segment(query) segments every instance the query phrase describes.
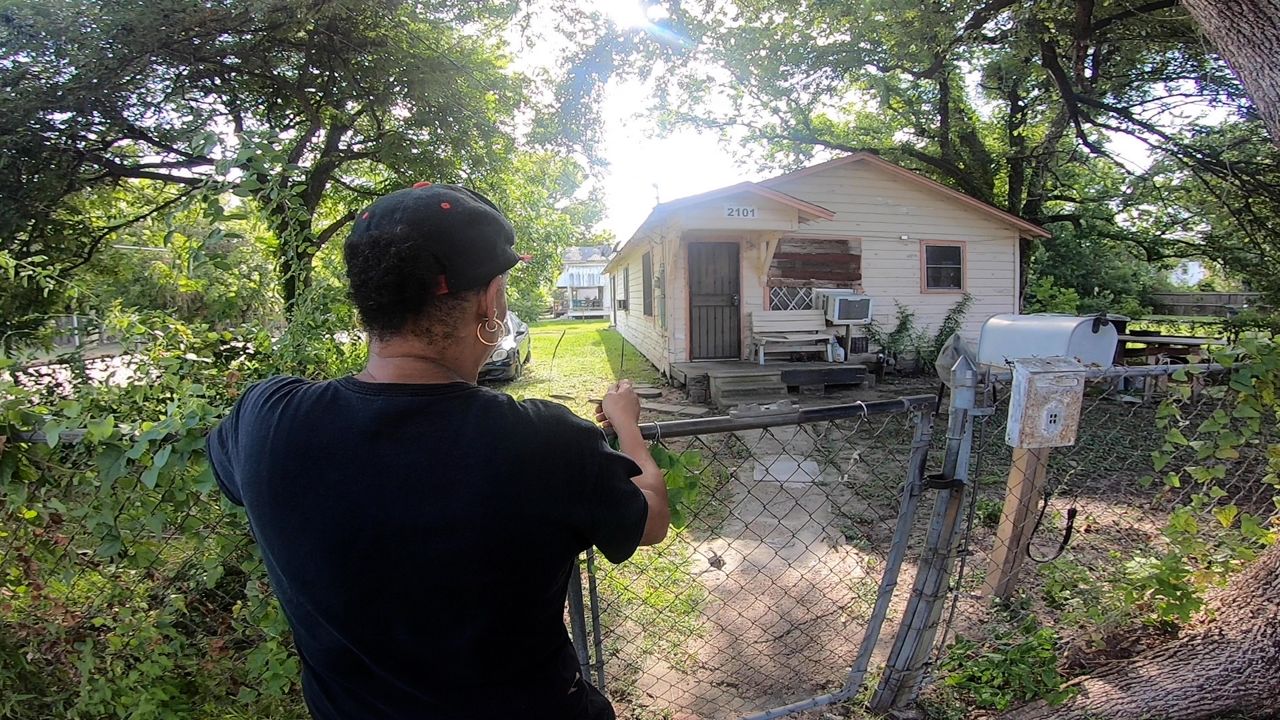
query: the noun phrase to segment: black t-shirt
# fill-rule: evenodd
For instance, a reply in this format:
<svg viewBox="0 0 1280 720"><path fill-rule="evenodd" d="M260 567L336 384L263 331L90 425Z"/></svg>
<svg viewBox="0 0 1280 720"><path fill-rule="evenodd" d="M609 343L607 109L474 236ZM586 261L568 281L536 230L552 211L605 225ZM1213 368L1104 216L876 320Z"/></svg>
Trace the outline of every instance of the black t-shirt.
<svg viewBox="0 0 1280 720"><path fill-rule="evenodd" d="M274 589L289 620L302 661L304 695L317 720L511 720L515 718L569 720L613 717L610 707L581 676L563 621L566 587L580 552L594 544L614 563L628 559L639 545L647 514L647 500L630 479L641 472L633 461L609 448L600 429L553 402L515 400L506 395L463 383L435 385L371 384L348 377L323 383L279 376L251 387L209 438L209 456L223 492L246 509Z"/></svg>

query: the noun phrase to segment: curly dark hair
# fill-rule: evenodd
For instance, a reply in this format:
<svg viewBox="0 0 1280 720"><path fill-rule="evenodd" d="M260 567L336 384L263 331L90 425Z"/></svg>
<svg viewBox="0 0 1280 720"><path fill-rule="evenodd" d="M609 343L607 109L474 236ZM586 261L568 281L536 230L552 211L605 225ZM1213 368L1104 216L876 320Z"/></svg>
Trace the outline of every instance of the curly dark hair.
<svg viewBox="0 0 1280 720"><path fill-rule="evenodd" d="M481 290L471 290L438 295L433 292L443 271L438 259L420 242L406 237L380 233L370 233L357 242L348 241L343 248L349 287L348 295L356 307L363 326L372 337L381 340L408 334L434 342L448 340L462 313Z"/></svg>

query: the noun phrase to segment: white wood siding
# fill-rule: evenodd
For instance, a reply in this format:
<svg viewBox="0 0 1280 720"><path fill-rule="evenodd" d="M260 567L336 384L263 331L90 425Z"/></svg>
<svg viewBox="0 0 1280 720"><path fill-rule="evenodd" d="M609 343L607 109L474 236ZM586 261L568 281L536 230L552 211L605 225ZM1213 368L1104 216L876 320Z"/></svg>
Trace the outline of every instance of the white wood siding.
<svg viewBox="0 0 1280 720"><path fill-rule="evenodd" d="M653 252L653 268L655 275L663 271L661 259L664 246L675 243L654 244L662 239L660 231L645 238L632 240L624 250L621 260L610 273L617 283L618 299L627 299L627 309L616 311L616 326L621 335L663 373L669 372L670 360L668 352L667 332L660 324L663 293L654 291L654 316L645 316L643 312L643 284L642 257L645 252ZM629 287L623 288L624 267L628 268Z"/></svg>
<svg viewBox="0 0 1280 720"><path fill-rule="evenodd" d="M964 334L975 340L983 322L992 315L1017 311L1016 299L1018 231L955 200L865 163L853 162L804 176L770 183L770 187L836 212L834 220L810 222L795 234L814 237L861 237L863 289L874 298L874 318L893 327L896 300L915 310L918 323L929 330L936 329L948 310L962 297L959 293L921 292L921 240L963 241L966 246L966 288L975 300L966 320Z"/></svg>

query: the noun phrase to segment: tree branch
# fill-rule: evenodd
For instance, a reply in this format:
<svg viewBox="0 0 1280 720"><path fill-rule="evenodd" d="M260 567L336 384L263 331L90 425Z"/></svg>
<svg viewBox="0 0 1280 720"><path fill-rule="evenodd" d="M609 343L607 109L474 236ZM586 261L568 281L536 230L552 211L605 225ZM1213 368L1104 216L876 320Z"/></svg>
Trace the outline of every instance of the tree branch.
<svg viewBox="0 0 1280 720"><path fill-rule="evenodd" d="M967 194L977 199L983 199L987 196L982 189L975 184L969 174L956 163L929 154L916 148L905 145L894 146L893 150L933 168L952 180Z"/></svg>
<svg viewBox="0 0 1280 720"><path fill-rule="evenodd" d="M359 210L351 210L320 231L316 236L315 246L317 251L321 248L340 230L354 220Z"/></svg>
<svg viewBox="0 0 1280 720"><path fill-rule="evenodd" d="M197 177L160 173L125 165L102 156L91 155L89 159L100 166L104 171L104 175L93 179L103 179L108 177L153 180L158 182L184 185L194 187L204 184L205 180Z"/></svg>
<svg viewBox="0 0 1280 720"><path fill-rule="evenodd" d="M370 197L378 197L381 193L375 190L366 188L361 188L353 185L347 182L340 177L335 176L331 178L331 182L349 191L358 195Z"/></svg>
<svg viewBox="0 0 1280 720"><path fill-rule="evenodd" d="M961 28L961 33L968 33L980 30L998 14L1009 7L1017 4L1017 0L992 0L985 5L976 9Z"/></svg>
<svg viewBox="0 0 1280 720"><path fill-rule="evenodd" d="M1048 40L1043 37L1040 41L1041 57L1041 64L1049 73L1063 101L1069 121L1075 129L1075 135L1082 145L1098 156L1110 157L1109 153L1095 143L1088 135L1084 127L1080 105L1081 96L1077 94L1068 74L1062 65L1056 47ZM1041 26L1040 31L1042 35L1047 30Z"/></svg>
<svg viewBox="0 0 1280 720"><path fill-rule="evenodd" d="M307 177L305 189L303 193L303 202L309 213L313 213L318 205L331 176L341 164L351 158L340 153L341 141L352 128L344 122L336 122L326 130L324 145L318 158Z"/></svg>
<svg viewBox="0 0 1280 720"><path fill-rule="evenodd" d="M125 228L149 218L165 210L190 197L198 189L194 187L188 187L177 195L133 218L113 224L103 229L95 235L81 255L80 259L68 266L61 268L60 272L69 273L88 263L96 253L106 238Z"/></svg>
<svg viewBox="0 0 1280 720"><path fill-rule="evenodd" d="M1060 222L1069 222L1078 230L1082 228L1083 216L1077 213L1061 213L1043 217L1038 219L1037 224L1043 225Z"/></svg>
<svg viewBox="0 0 1280 720"><path fill-rule="evenodd" d="M1108 26L1139 16L1148 14L1157 11L1177 6L1179 0L1155 0L1128 9L1111 16L1100 19L1093 24L1093 30L1095 34L1101 34Z"/></svg>

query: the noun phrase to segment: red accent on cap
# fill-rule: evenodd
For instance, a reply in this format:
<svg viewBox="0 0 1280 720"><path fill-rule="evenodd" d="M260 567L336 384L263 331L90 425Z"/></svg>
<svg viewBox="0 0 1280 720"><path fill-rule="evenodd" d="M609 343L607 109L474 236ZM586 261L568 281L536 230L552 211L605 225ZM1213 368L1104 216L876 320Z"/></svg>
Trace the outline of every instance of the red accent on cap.
<svg viewBox="0 0 1280 720"><path fill-rule="evenodd" d="M426 181L421 181L413 184L412 187L414 189L418 189L431 186L433 183Z"/></svg>
<svg viewBox="0 0 1280 720"><path fill-rule="evenodd" d="M452 206L450 203L446 202L442 202L440 205L441 208L445 210L450 210Z"/></svg>
<svg viewBox="0 0 1280 720"><path fill-rule="evenodd" d="M362 215L362 219L367 220L370 216L370 212L366 212Z"/></svg>
<svg viewBox="0 0 1280 720"><path fill-rule="evenodd" d="M435 294L440 295L447 294L449 291L445 275L440 275L437 280L437 285L435 289Z"/></svg>

